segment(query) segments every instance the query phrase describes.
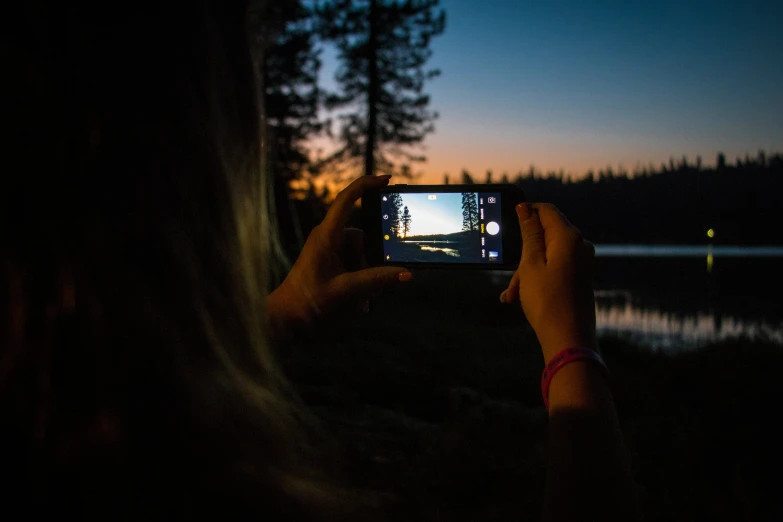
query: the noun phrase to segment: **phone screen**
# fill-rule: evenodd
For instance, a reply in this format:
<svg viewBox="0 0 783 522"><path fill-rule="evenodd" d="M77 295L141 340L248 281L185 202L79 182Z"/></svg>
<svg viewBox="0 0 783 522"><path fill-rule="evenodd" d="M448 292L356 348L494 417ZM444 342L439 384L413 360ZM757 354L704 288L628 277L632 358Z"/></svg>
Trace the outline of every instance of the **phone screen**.
<svg viewBox="0 0 783 522"><path fill-rule="evenodd" d="M406 262L437 263L503 263L502 239L501 196L500 192L432 192L428 193L386 192L381 194L381 215L385 263Z"/></svg>

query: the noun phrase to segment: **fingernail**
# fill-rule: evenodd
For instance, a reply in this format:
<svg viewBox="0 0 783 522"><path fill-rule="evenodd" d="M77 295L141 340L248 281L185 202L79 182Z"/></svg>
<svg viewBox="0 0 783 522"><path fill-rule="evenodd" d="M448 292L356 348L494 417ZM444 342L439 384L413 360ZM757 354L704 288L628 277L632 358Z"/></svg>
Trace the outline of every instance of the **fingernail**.
<svg viewBox="0 0 783 522"><path fill-rule="evenodd" d="M383 179L389 179L393 176L389 174L384 174L386 175L381 175L377 176L378 178Z"/></svg>
<svg viewBox="0 0 783 522"><path fill-rule="evenodd" d="M505 295L506 291L503 291L500 295L500 301L501 303L505 303Z"/></svg>
<svg viewBox="0 0 783 522"><path fill-rule="evenodd" d="M516 206L516 211L518 216L520 220L525 221L530 215L530 209L527 203L521 203Z"/></svg>
<svg viewBox="0 0 783 522"><path fill-rule="evenodd" d="M400 272L398 276L398 280L401 282L407 282L412 280L414 275L410 272Z"/></svg>

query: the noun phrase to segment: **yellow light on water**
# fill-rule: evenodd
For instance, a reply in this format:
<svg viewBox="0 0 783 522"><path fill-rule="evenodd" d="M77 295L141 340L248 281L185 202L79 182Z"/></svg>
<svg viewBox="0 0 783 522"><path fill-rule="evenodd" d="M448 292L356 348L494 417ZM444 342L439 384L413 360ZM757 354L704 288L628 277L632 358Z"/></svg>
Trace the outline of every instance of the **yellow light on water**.
<svg viewBox="0 0 783 522"><path fill-rule="evenodd" d="M710 273L712 272L714 260L713 255L710 251L707 256L707 272Z"/></svg>
<svg viewBox="0 0 783 522"><path fill-rule="evenodd" d="M707 236L710 238L714 238L715 234L714 229L710 228L707 232Z"/></svg>

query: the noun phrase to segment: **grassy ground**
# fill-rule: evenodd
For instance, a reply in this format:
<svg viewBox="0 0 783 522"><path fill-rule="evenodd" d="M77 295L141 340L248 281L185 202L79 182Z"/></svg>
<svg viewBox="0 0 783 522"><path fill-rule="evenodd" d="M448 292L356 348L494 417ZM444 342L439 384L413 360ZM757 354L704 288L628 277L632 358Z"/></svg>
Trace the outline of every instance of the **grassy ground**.
<svg viewBox="0 0 783 522"><path fill-rule="evenodd" d="M539 377L543 362L535 338L517 307L502 306L497 300L498 288L487 284L484 274L417 273L417 284L387 292L360 324L335 322L285 350L285 368L314 412L322 419L327 433L340 443L346 474L365 489L390 494L387 506L394 519L478 521L537 520L543 489L547 426L539 391ZM609 337L601 342L647 520L779 520L783 514L776 485L783 461L776 422L781 400L779 376L783 370L783 349L768 343L733 340L675 356L652 352Z"/></svg>

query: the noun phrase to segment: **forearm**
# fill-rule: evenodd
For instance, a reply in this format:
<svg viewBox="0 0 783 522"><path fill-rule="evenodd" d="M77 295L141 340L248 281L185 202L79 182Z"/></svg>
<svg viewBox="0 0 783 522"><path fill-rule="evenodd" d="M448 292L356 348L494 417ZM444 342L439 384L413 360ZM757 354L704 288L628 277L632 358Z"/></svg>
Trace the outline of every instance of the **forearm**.
<svg viewBox="0 0 783 522"><path fill-rule="evenodd" d="M591 361L579 361L565 365L552 379L549 392L550 409L549 432L549 461L543 519L547 521L574 520L639 520L635 488L612 397L599 365Z"/></svg>

